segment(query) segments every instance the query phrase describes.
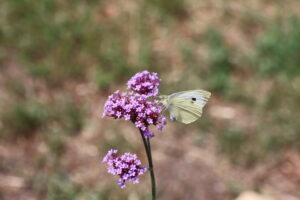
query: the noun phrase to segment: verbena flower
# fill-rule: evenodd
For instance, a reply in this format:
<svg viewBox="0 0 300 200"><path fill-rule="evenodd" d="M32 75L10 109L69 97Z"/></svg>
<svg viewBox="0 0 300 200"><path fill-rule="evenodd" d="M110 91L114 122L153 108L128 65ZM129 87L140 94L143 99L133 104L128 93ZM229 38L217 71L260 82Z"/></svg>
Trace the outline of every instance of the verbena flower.
<svg viewBox="0 0 300 200"><path fill-rule="evenodd" d="M138 157L134 154L129 153L125 153L121 156L117 156L117 150L110 150L103 159L103 162L107 163L109 166L107 169L109 174L117 175L119 176L119 180L117 182L122 189L126 187L125 182L128 181L133 182L131 183L135 184L139 182L139 178L138 176L143 174L147 171L146 167L141 166L141 161L136 158Z"/></svg>
<svg viewBox="0 0 300 200"><path fill-rule="evenodd" d="M158 92L158 87L160 84L160 80L157 75L157 73L151 73L147 71L143 71L136 74L127 82L127 89L129 89L139 94L141 94L149 96L157 96Z"/></svg>
<svg viewBox="0 0 300 200"><path fill-rule="evenodd" d="M162 115L161 115L163 108L159 105L159 101L154 99L150 100L150 96L154 97L157 96L158 92L159 79L155 73L150 73L146 71L134 75L130 80L128 85L131 90L133 88L129 85L134 85L135 90L139 84L146 85L143 83L152 83L152 91L149 90L150 86L147 84L148 93L144 94L133 92L126 92L120 93L118 90L108 97L108 99L105 104L104 109L103 116L111 117L117 119L124 118L125 120L129 120L133 122L137 128L138 128L144 133L145 137L153 137L154 133L149 130L149 125L154 125L161 131L164 125L166 125L166 118Z"/></svg>

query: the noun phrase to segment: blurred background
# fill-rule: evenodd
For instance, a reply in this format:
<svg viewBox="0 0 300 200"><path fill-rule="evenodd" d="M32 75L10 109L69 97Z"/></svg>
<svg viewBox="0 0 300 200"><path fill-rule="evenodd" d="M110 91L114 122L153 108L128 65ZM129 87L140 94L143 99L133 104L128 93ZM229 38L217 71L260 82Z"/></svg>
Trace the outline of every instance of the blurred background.
<svg viewBox="0 0 300 200"><path fill-rule="evenodd" d="M147 164L142 142L136 129L128 122L101 118L104 103L108 95L117 89L125 90L127 80L135 73L144 70L157 72L162 80L159 92L166 94L192 89L205 89L213 93L201 119L190 125L169 122L162 133L157 133L152 141L159 200L229 200L239 198L246 191L253 191L274 200L300 200L300 49L300 1L296 0L234 0L136 0L91 0L87 1L41 0L1 0L0 5L0 199L7 200L74 200L127 200L149 199L150 191L149 175L144 175L138 185L130 185L122 191L114 181L117 177L107 174L106 167L101 161L108 149L115 148L122 152L136 152L143 162Z"/></svg>

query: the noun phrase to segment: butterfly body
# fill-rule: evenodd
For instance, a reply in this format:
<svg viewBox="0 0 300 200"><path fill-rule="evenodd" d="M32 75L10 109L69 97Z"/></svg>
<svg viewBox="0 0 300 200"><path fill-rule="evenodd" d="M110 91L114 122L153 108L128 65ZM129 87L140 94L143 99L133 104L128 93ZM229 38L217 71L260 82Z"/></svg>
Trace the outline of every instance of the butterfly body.
<svg viewBox="0 0 300 200"><path fill-rule="evenodd" d="M203 108L211 95L210 92L209 92L202 90L188 90L190 91L185 91L176 93L169 95L164 95L160 96L161 100L161 102L169 111L171 120L180 122L186 124L192 123L201 117Z"/></svg>

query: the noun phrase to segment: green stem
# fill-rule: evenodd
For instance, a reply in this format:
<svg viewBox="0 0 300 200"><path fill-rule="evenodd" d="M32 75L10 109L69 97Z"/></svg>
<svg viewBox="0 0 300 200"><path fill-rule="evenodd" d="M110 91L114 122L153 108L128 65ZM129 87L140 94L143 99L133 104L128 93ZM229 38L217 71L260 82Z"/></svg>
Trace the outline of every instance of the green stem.
<svg viewBox="0 0 300 200"><path fill-rule="evenodd" d="M151 139L147 138L148 147L149 151L149 158L150 156L149 163L149 168L151 177L152 189L152 194L153 200L157 199L156 198L156 186L155 177L153 164L152 157L151 147L150 140Z"/></svg>
<svg viewBox="0 0 300 200"><path fill-rule="evenodd" d="M141 136L143 141L146 152L149 165L149 170L151 179L152 191L152 200L156 200L156 187L154 171L152 157L151 151L151 147L149 138L147 138L147 141L142 130L139 129L140 131Z"/></svg>

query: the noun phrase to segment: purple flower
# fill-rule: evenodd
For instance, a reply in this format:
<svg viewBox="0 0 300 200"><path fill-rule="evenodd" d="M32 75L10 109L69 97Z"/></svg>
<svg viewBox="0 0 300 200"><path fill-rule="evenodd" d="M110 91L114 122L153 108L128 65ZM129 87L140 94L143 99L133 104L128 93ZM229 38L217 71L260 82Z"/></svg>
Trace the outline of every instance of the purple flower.
<svg viewBox="0 0 300 200"><path fill-rule="evenodd" d="M153 132L152 132L148 129L146 129L144 133L145 137L146 137L150 138L155 136Z"/></svg>
<svg viewBox="0 0 300 200"><path fill-rule="evenodd" d="M166 125L166 121L165 116L161 115L162 111L162 107L159 105L159 101L149 97L156 97L158 93L158 88L160 81L156 73L151 73L147 71L142 72L138 73L129 80L127 85L129 90L130 89L135 92L125 92L121 93L117 91L111 95L109 97L105 104L104 109L103 116L111 117L115 119L123 118L126 120L131 120L135 125L138 128L144 133L145 137L153 137L155 134L149 131L149 126L152 125L156 126L158 130L162 130L163 126Z"/></svg>
<svg viewBox="0 0 300 200"><path fill-rule="evenodd" d="M130 120L134 123L136 127L140 129L148 136L154 136L154 134L147 134L145 133L150 125L155 125L160 131L166 123L165 117L161 115L162 109L163 109L159 104L158 100L150 101L147 96L138 94L132 94L130 97L129 92L125 97L125 93L121 95L118 91L109 97L106 103L105 103L103 116L111 117L117 119L123 118L126 120Z"/></svg>
<svg viewBox="0 0 300 200"><path fill-rule="evenodd" d="M117 175L119 176L119 180L117 182L122 189L126 187L125 182L128 181L133 182L131 183L135 184L139 182L139 180L138 176L143 174L147 171L146 167L141 166L141 161L136 158L138 157L134 154L129 153L125 153L121 156L117 156L117 150L110 150L103 159L103 162L107 163L109 165L107 169L109 174Z"/></svg>
<svg viewBox="0 0 300 200"><path fill-rule="evenodd" d="M158 93L158 87L160 84L160 80L157 75L157 73L151 73L147 71L143 71L136 74L128 81L127 85L127 89L129 89L139 94L143 94L149 96L156 96Z"/></svg>

